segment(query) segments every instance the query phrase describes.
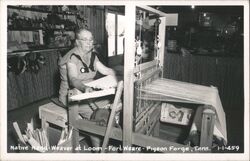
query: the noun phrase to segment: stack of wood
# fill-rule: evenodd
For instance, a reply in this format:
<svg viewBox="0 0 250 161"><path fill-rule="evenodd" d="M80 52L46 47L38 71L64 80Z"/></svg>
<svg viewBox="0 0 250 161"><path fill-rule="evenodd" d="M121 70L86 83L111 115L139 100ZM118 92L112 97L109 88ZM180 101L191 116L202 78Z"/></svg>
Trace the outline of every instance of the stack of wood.
<svg viewBox="0 0 250 161"><path fill-rule="evenodd" d="M25 131L25 134L22 134L17 122L13 122L13 125L19 139L20 143L26 145L30 145L34 151L35 150L36 150L40 152L45 152L49 150L50 144L49 146L49 141L45 132L45 130L41 129L34 129L33 122L32 120L30 123L27 123L27 127Z"/></svg>
<svg viewBox="0 0 250 161"><path fill-rule="evenodd" d="M13 122L13 125L18 137L19 143L26 146L30 146L32 151L33 150L40 152L71 152L72 148L71 147L71 143L72 133L73 129L71 128L69 131L67 128L63 128L61 134L60 138L57 144L58 145L50 145L48 137L44 129L34 129L33 118L30 123L27 123L27 127L25 131L25 134L22 134L22 133L17 122ZM84 138L85 137L79 137L80 140Z"/></svg>

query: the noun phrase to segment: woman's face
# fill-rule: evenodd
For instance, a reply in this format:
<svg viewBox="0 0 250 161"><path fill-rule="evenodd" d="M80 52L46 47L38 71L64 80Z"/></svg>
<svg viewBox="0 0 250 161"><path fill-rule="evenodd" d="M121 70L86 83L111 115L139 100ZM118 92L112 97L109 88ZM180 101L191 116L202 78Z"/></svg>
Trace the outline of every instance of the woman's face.
<svg viewBox="0 0 250 161"><path fill-rule="evenodd" d="M79 34L79 36L77 40L77 45L82 48L82 49L84 52L88 52L93 49L93 41L94 43L93 37L91 32L85 30L83 31Z"/></svg>

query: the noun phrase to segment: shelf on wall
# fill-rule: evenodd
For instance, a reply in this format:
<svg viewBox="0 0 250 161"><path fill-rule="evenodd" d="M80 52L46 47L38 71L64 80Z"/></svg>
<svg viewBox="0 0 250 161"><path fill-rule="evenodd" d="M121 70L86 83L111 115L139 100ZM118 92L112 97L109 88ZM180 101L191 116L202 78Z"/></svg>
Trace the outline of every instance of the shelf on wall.
<svg viewBox="0 0 250 161"><path fill-rule="evenodd" d="M16 9L21 10L32 11L36 12L49 13L53 13L51 12L53 11L46 11L41 9L24 7L18 6L14 6L8 5L7 8L10 9ZM52 12L56 14L74 15L75 15L75 13L71 13L57 12Z"/></svg>
<svg viewBox="0 0 250 161"><path fill-rule="evenodd" d="M43 30L47 30L62 31L74 31L74 29L69 29L67 28L65 29L51 28L35 27L24 27L18 28L8 27L8 31L28 31Z"/></svg>
<svg viewBox="0 0 250 161"><path fill-rule="evenodd" d="M23 56L28 53L33 53L46 52L58 50L62 50L69 49L72 47L56 47L52 48L43 48L35 49L23 50L19 50L11 52L7 52L7 56L9 57L18 56Z"/></svg>
<svg viewBox="0 0 250 161"><path fill-rule="evenodd" d="M29 31L40 30L44 30L44 28L40 27L22 27L18 28L8 27L8 31Z"/></svg>

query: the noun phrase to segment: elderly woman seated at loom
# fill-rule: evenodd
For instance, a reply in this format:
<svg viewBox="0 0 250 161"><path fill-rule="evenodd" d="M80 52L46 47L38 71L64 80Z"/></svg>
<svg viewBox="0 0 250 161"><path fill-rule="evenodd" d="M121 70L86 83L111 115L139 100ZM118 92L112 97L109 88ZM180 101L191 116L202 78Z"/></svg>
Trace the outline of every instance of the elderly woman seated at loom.
<svg viewBox="0 0 250 161"><path fill-rule="evenodd" d="M71 50L59 60L60 73L61 81L59 93L59 101L65 106L67 106L67 100L68 90L74 88L84 93L88 92L92 92L94 89L85 84L93 81L96 75L97 71L104 75L110 75L115 76L115 71L107 67L101 63L96 55L94 48L93 42L94 42L92 33L88 30L84 29L79 29L76 33L76 38L75 47ZM80 115L85 119L91 119L91 116L98 117L98 116L92 113L98 109L110 103L110 99L106 98L99 100L95 100L91 99L82 103L80 106ZM96 147L100 146L100 139L96 137L91 136L92 145ZM104 110L103 112L107 118L109 114Z"/></svg>

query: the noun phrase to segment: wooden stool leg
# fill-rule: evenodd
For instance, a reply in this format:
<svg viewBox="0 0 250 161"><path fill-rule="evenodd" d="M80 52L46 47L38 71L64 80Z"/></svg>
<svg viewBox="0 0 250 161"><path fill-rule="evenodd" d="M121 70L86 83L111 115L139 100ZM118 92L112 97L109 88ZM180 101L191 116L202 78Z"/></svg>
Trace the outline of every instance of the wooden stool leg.
<svg viewBox="0 0 250 161"><path fill-rule="evenodd" d="M105 148L107 147L111 133L114 122L116 112L119 102L120 98L122 94L123 86L123 81L120 81L118 84L118 85L114 101L112 107L111 113L109 119L107 127L105 134L104 139L102 146L102 150L101 151L102 153L105 152Z"/></svg>
<svg viewBox="0 0 250 161"><path fill-rule="evenodd" d="M42 118L41 120L42 128L45 132L46 137L49 138L48 135L48 131L49 123L47 122L45 118Z"/></svg>
<svg viewBox="0 0 250 161"><path fill-rule="evenodd" d="M160 127L160 122L159 119L155 125L153 132L153 136L155 137L159 137Z"/></svg>
<svg viewBox="0 0 250 161"><path fill-rule="evenodd" d="M215 121L215 116L216 118L214 110L212 110L212 108L208 106L205 106L205 108L203 112L202 121L201 133L200 144L201 147L209 147L211 150L213 138L214 127Z"/></svg>
<svg viewBox="0 0 250 161"><path fill-rule="evenodd" d="M72 152L77 152L76 149L77 146L78 148L79 144L79 132L77 128L75 128L76 126L76 122L78 118L78 113L79 105L77 104L73 104L69 106L69 120L68 118L69 122L69 126L67 127L71 127L73 128L72 135ZM68 132L70 130L69 128Z"/></svg>

